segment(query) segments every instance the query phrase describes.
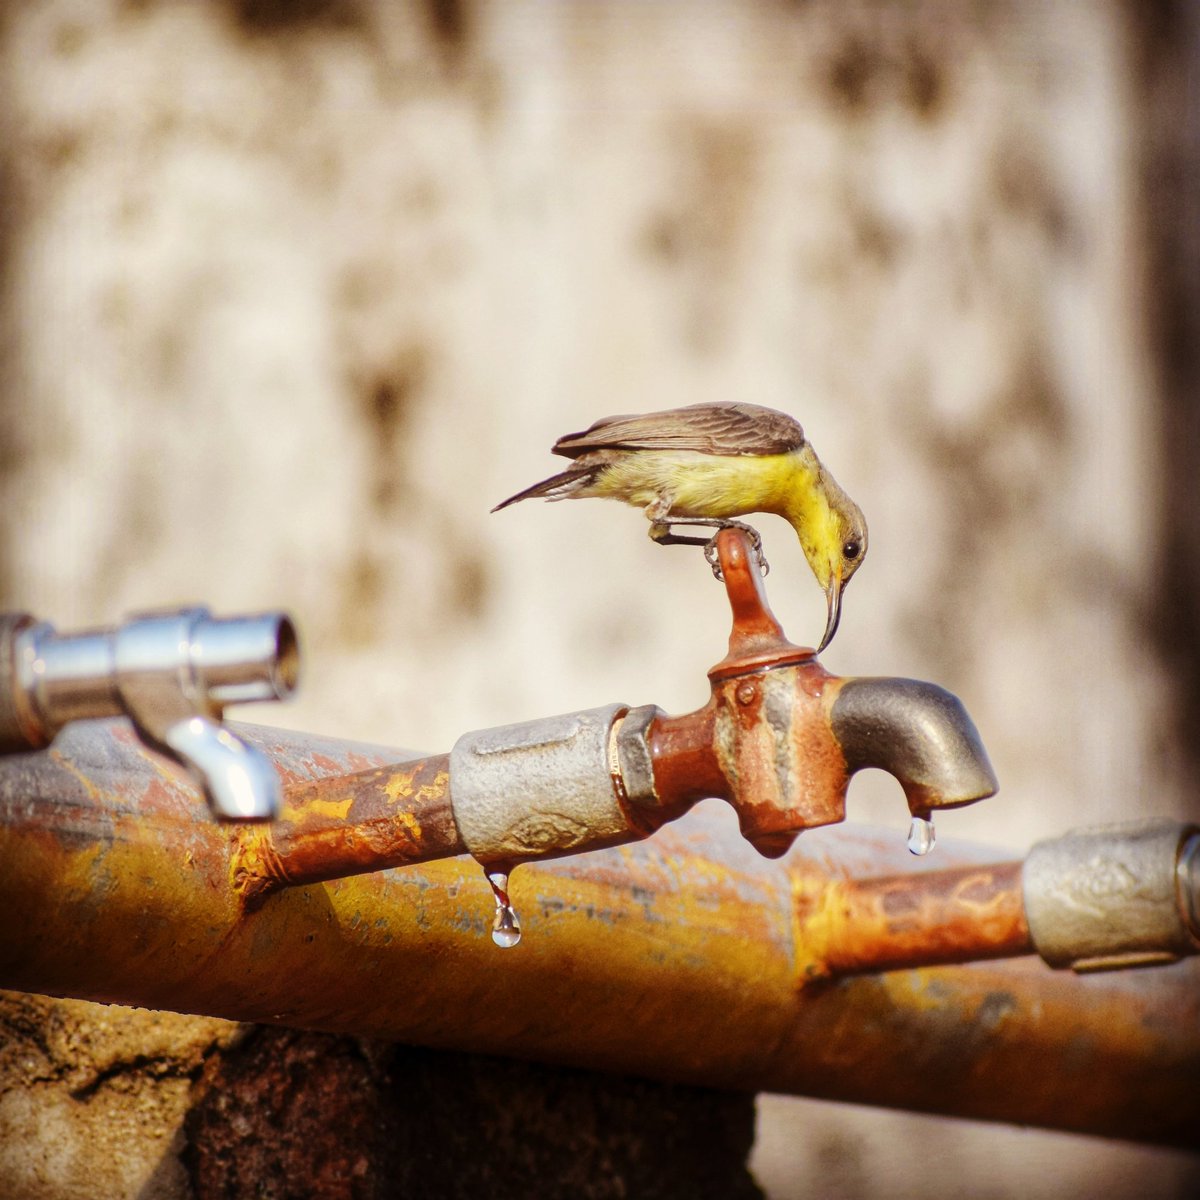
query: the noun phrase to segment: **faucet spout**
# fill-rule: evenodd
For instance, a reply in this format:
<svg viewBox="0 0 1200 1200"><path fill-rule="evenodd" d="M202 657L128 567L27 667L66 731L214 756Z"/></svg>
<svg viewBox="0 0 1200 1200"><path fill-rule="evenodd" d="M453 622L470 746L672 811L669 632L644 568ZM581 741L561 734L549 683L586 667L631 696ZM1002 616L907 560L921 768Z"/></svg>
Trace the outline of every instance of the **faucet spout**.
<svg viewBox="0 0 1200 1200"><path fill-rule="evenodd" d="M848 776L868 767L877 767L896 777L902 788L912 814L925 816L933 809L959 806L995 795L999 786L978 731L959 698L933 683L901 678L860 677L844 680L829 711L832 731L844 755Z"/></svg>
<svg viewBox="0 0 1200 1200"><path fill-rule="evenodd" d="M277 815L282 803L281 781L269 758L216 721L204 716L191 715L168 725L160 735L162 745L187 768L202 789L214 814L222 820L262 820Z"/></svg>

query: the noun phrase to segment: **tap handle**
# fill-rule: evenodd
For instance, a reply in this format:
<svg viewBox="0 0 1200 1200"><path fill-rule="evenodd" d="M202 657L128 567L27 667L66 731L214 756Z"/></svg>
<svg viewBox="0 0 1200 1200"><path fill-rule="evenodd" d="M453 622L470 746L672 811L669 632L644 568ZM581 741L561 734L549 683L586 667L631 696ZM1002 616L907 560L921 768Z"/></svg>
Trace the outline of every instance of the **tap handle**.
<svg viewBox="0 0 1200 1200"><path fill-rule="evenodd" d="M730 527L721 530L716 539L716 552L733 617L727 657L709 671L710 678L722 678L760 667L770 667L811 660L816 656L812 649L795 645L787 639L779 622L770 609L756 555L746 532L740 528Z"/></svg>

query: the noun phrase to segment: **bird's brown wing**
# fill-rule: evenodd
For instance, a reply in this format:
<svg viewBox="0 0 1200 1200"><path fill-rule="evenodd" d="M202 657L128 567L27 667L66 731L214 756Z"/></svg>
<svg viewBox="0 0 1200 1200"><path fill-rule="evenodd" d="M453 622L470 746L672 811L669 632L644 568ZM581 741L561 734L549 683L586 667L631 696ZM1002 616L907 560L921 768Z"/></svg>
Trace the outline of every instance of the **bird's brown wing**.
<svg viewBox="0 0 1200 1200"><path fill-rule="evenodd" d="M762 455L779 454L800 448L805 442L803 430L795 419L779 411L755 405L721 401L653 413L602 418L583 432L565 435L554 444L553 452L571 458L599 449L687 450L716 455Z"/></svg>

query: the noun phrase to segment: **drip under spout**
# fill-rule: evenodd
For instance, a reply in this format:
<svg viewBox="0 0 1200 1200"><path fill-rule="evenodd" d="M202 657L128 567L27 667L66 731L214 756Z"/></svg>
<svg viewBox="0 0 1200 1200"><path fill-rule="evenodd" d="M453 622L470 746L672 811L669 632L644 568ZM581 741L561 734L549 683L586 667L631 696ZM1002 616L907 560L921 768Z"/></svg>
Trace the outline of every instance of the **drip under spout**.
<svg viewBox="0 0 1200 1200"><path fill-rule="evenodd" d="M957 697L935 684L903 678L865 677L848 679L841 687L830 712L833 732L842 749L849 774L867 767L877 767L898 778L913 814L966 804L994 795L999 786L976 726Z"/></svg>

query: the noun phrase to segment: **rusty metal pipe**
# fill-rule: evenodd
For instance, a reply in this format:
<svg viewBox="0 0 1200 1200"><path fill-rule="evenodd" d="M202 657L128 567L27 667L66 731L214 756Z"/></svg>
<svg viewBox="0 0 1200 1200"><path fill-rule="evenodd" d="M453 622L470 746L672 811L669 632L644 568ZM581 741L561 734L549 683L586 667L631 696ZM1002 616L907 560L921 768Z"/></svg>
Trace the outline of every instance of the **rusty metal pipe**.
<svg viewBox="0 0 1200 1200"><path fill-rule="evenodd" d="M1155 819L1073 830L1035 844L1024 861L831 882L819 876L810 891L798 889L796 910L812 953L814 975L834 975L1037 953L1050 967L1089 971L1160 965L1200 953L1200 829L1186 823Z"/></svg>
<svg viewBox="0 0 1200 1200"><path fill-rule="evenodd" d="M815 976L857 973L1021 956L1034 952L1022 896L1022 862L1007 862L893 875L881 878L830 880L820 876L803 882L797 896L797 910L812 957L810 972Z"/></svg>
<svg viewBox="0 0 1200 1200"><path fill-rule="evenodd" d="M256 907L274 890L463 854L466 850L454 820L449 791L449 756L444 754L303 781L293 780L285 789L285 800L279 819L268 825L239 827L233 839L233 878L248 907Z"/></svg>
<svg viewBox="0 0 1200 1200"><path fill-rule="evenodd" d="M8 760L0 778L0 986L389 1038L728 1087L771 1090L1191 1146L1200 1118L1200 963L1100 976L1051 971L1033 957L818 980L832 935L801 915L798 902L857 878L912 874L913 861L890 837L847 829L813 830L783 862L766 863L726 830L721 808L706 805L645 842L517 869L510 886L526 932L520 947L499 952L489 939L492 897L479 865L461 857L282 889L248 904L245 887L232 886L257 831L213 824L193 787L141 747L126 725L90 724L69 727L49 751ZM405 806L386 807L389 753L273 731L242 730L288 780L295 863L359 803L390 822L396 857L457 845L447 824L440 758L412 773L427 785L407 842L397 831ZM938 858L952 870L979 868L986 852L943 845ZM337 853L354 858L357 834L342 836Z"/></svg>

